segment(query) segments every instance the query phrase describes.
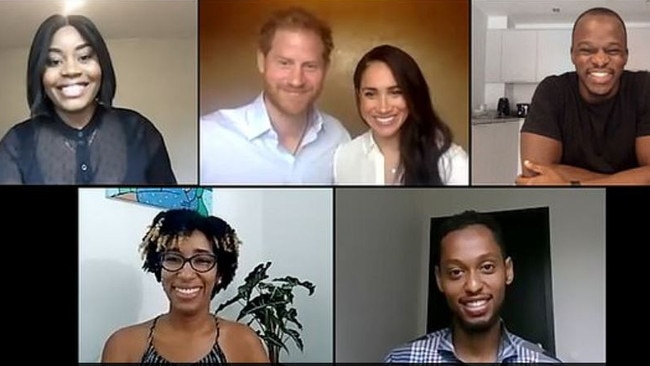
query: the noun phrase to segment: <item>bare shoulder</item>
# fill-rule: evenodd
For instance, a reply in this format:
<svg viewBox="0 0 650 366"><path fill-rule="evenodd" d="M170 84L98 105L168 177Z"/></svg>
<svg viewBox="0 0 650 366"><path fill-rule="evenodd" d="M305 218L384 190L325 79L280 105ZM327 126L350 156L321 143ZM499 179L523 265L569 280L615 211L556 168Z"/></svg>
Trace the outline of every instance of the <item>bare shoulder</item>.
<svg viewBox="0 0 650 366"><path fill-rule="evenodd" d="M268 355L260 337L252 328L244 324L228 320L222 318L218 318L220 331L219 342L223 350L228 361L237 363L242 362L268 362Z"/></svg>
<svg viewBox="0 0 650 366"><path fill-rule="evenodd" d="M153 319L121 328L113 332L107 339L103 349L101 362L139 362L147 344L148 335Z"/></svg>
<svg viewBox="0 0 650 366"><path fill-rule="evenodd" d="M254 342L259 340L259 336L257 334L253 329L246 325L238 322L232 321L222 318L218 318L220 331L220 335L230 338L241 340L248 342Z"/></svg>

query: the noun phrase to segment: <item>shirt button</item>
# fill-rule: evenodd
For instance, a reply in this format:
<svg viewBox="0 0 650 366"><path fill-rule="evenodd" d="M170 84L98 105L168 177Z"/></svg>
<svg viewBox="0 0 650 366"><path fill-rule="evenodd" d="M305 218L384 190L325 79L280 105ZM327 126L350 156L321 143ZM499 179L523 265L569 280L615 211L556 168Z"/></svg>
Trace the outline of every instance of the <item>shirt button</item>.
<svg viewBox="0 0 650 366"><path fill-rule="evenodd" d="M86 164L84 163L82 163L81 166L81 170L85 172L85 170L86 172L88 168Z"/></svg>
<svg viewBox="0 0 650 366"><path fill-rule="evenodd" d="M84 135L85 134L81 131L78 131L77 136L80 138L82 138Z"/></svg>

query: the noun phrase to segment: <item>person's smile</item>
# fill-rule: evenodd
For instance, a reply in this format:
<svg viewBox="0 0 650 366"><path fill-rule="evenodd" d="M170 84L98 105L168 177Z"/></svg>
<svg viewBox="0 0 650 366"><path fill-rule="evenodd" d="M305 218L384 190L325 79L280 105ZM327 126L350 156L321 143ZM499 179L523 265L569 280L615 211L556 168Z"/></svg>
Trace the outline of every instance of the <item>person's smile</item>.
<svg viewBox="0 0 650 366"><path fill-rule="evenodd" d="M188 286L183 285L179 286L172 286L172 289L174 293L178 298L183 299L193 299L199 296L202 286L194 286L192 287Z"/></svg>
<svg viewBox="0 0 650 366"><path fill-rule="evenodd" d="M484 315L488 312L490 304L492 297L487 295L483 295L479 296L475 296L468 298L463 298L459 300L461 306L464 312L470 317L479 317Z"/></svg>

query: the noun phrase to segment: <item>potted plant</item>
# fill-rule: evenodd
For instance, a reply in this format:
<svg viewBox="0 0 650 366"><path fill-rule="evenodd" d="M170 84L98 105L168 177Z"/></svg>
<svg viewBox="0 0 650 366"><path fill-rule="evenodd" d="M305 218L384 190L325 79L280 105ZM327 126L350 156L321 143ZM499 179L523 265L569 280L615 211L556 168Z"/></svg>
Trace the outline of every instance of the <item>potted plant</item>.
<svg viewBox="0 0 650 366"><path fill-rule="evenodd" d="M223 303L216 309L215 314L234 303L238 303L242 307L237 318L237 321L248 317L247 324L253 327L268 347L270 362L278 363L281 350L289 351L286 345L290 338L302 352L304 346L300 333L303 328L297 318L298 314L296 308L292 306L294 297L293 290L298 286L307 288L309 297L315 292L315 285L307 281L302 281L294 277L288 276L268 280L267 269L271 266L271 261L258 265L248 274L242 285L238 287L238 293Z"/></svg>

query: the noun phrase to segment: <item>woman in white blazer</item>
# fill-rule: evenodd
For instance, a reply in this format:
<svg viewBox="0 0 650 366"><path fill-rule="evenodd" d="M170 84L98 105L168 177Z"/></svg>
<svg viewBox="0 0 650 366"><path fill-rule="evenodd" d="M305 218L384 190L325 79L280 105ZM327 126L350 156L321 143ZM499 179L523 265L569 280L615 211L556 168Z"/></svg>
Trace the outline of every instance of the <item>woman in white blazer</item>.
<svg viewBox="0 0 650 366"><path fill-rule="evenodd" d="M334 154L334 184L431 186L450 185L469 185L467 153L458 145L453 143L451 130L438 116L432 105L428 86L419 67L413 58L401 49L387 44L374 48L364 55L357 65L353 76L357 105L360 116L369 127L367 132L340 146Z"/></svg>

